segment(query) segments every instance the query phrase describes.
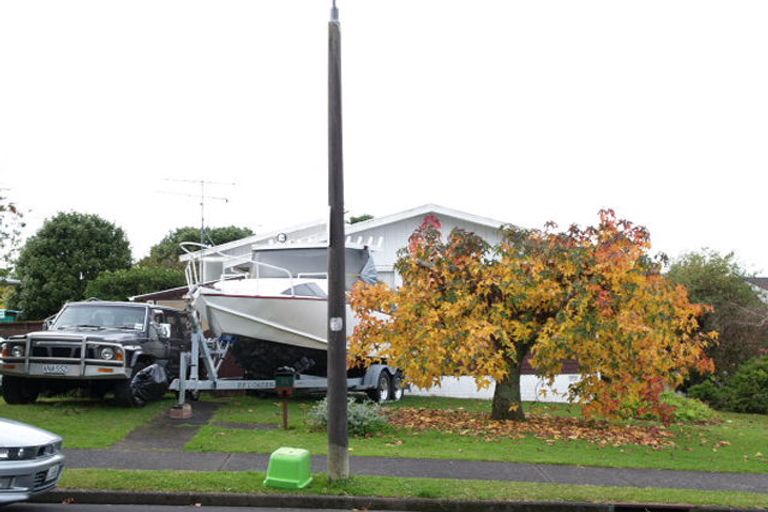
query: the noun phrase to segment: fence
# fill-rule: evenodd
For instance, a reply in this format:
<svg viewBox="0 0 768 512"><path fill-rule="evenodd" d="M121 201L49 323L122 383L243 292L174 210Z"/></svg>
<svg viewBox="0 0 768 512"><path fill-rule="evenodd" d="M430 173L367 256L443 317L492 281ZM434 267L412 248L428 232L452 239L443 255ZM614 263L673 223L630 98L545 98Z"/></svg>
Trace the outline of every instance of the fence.
<svg viewBox="0 0 768 512"><path fill-rule="evenodd" d="M0 337L7 338L12 335L23 334L30 332L41 330L44 321L24 321L22 322L4 323L0 323Z"/></svg>

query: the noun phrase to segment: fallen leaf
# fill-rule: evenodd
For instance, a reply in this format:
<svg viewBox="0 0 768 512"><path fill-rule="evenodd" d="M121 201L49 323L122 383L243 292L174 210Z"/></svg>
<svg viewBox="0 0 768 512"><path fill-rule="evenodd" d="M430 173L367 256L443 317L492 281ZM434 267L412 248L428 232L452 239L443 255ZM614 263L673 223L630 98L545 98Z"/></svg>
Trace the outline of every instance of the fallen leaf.
<svg viewBox="0 0 768 512"><path fill-rule="evenodd" d="M510 439L520 439L530 436L540 439L551 445L561 440L582 440L602 446L640 445L658 449L674 446L674 434L664 426L632 425L619 425L603 421L588 421L579 418L559 417L551 417L547 415L529 414L526 422L491 420L488 414L467 411L462 409L431 410L422 408L401 408L387 412L390 422L393 426L419 432L428 430L453 433L464 436L473 436L491 441L503 438Z"/></svg>

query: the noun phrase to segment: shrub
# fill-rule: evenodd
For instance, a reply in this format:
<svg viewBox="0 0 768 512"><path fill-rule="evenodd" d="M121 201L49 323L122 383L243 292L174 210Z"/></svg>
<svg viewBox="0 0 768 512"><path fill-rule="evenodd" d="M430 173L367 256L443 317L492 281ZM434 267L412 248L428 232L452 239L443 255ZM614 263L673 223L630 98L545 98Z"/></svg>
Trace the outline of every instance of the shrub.
<svg viewBox="0 0 768 512"><path fill-rule="evenodd" d="M368 400L361 402L355 402L354 398L350 397L347 404L348 426L349 433L354 436L363 436L385 430L389 426L386 418L381 411L381 407L377 404ZM327 398L324 398L311 408L307 414L306 421L312 430L326 430L328 423L328 409Z"/></svg>
<svg viewBox="0 0 768 512"><path fill-rule="evenodd" d="M157 267L134 267L132 268L101 272L95 279L88 283L85 292L85 297L95 297L104 300L126 301L129 297L142 294L181 286L185 284L184 271Z"/></svg>
<svg viewBox="0 0 768 512"><path fill-rule="evenodd" d="M744 412L764 414L768 413L768 357L754 358L742 366L726 383L726 397L728 409L737 412Z"/></svg>
<svg viewBox="0 0 768 512"><path fill-rule="evenodd" d="M708 378L708 379L699 384L690 387L687 392L688 396L706 403L716 409L723 409L723 402L724 392L722 384L712 378Z"/></svg>
<svg viewBox="0 0 768 512"><path fill-rule="evenodd" d="M663 403L673 406L675 409L674 416L676 421L686 423L691 423L707 421L713 419L716 414L708 405L698 399L686 397L673 392L665 392L662 396Z"/></svg>
<svg viewBox="0 0 768 512"><path fill-rule="evenodd" d="M708 402L715 408L730 411L748 413L768 414L768 357L759 357L751 360L740 367L735 374L720 385L710 380L693 387L688 391L690 395Z"/></svg>

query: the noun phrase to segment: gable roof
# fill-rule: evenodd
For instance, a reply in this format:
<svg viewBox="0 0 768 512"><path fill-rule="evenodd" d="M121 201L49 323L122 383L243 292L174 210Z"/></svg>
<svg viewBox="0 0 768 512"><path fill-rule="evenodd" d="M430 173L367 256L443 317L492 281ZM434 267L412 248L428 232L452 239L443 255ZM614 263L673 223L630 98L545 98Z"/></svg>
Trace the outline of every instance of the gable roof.
<svg viewBox="0 0 768 512"><path fill-rule="evenodd" d="M768 277L749 277L744 279L753 285L765 290L768 290Z"/></svg>
<svg viewBox="0 0 768 512"><path fill-rule="evenodd" d="M431 213L456 218L468 222L497 229L508 223L433 204L427 204L386 216L371 219L353 224L345 224L345 234L350 235L407 219L420 216L425 216ZM225 251L234 248L266 242L281 233L289 234L293 232L315 228L324 232L326 228L326 221L321 220L277 230L269 233L258 234L209 248L201 253L208 254ZM200 251L190 254L185 254L180 257L180 261L185 262L199 255Z"/></svg>
<svg viewBox="0 0 768 512"><path fill-rule="evenodd" d="M202 251L196 251L188 254L184 254L179 257L180 261L185 262L201 254L205 255L225 251L229 249L245 246L249 246L275 238L278 234L283 233L289 234L293 232L306 230L315 227L324 229L325 221L316 220L312 222L292 226L266 233L257 234L247 237L211 247Z"/></svg>
<svg viewBox="0 0 768 512"><path fill-rule="evenodd" d="M390 215L371 219L346 226L345 231L347 235L393 223L414 217L424 216L431 213L457 218L465 221L493 228L499 228L503 225L508 223L497 220L468 213L434 204L426 204L421 206Z"/></svg>

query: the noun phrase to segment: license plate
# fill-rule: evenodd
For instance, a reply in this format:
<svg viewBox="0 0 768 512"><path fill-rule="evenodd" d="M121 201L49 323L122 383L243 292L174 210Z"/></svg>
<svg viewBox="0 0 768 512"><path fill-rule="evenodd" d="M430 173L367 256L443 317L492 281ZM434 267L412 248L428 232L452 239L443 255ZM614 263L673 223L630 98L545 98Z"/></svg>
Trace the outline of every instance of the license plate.
<svg viewBox="0 0 768 512"><path fill-rule="evenodd" d="M60 467L61 466L57 465L48 469L46 476L45 481L49 481L56 478L59 473Z"/></svg>
<svg viewBox="0 0 768 512"><path fill-rule="evenodd" d="M67 365L59 364L47 364L43 366L43 373L49 375L65 375L68 369Z"/></svg>

